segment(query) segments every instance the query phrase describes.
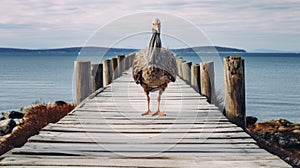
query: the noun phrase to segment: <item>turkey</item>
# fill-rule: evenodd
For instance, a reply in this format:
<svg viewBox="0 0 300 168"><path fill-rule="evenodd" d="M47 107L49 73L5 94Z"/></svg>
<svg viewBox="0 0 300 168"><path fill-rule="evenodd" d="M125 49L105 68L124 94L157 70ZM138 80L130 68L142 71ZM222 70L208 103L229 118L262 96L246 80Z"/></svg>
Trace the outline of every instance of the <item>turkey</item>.
<svg viewBox="0 0 300 168"><path fill-rule="evenodd" d="M166 48L162 48L160 37L160 32L161 24L160 20L156 18L152 23L152 36L148 48L138 51L135 55L132 66L133 70L133 78L136 83L141 85L146 95L146 99L148 104L148 108L146 112L141 115L154 115L165 116L167 115L160 111L160 104L161 96L167 87L168 83L175 82L177 73L176 60L172 52ZM157 99L158 103L158 107L155 113L152 113L150 109L150 101L149 92L159 91Z"/></svg>

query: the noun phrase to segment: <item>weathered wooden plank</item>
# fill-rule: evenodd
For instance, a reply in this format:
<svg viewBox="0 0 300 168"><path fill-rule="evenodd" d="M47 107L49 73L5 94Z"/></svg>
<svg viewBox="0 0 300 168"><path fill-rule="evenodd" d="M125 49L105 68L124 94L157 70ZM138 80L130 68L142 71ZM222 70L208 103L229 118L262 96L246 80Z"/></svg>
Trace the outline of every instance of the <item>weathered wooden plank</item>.
<svg viewBox="0 0 300 168"><path fill-rule="evenodd" d="M173 96L175 97L169 97L165 98L165 97L161 99L162 101L171 100L175 100L179 101L184 100L182 101L186 100L184 101L193 100L197 100L197 99L206 101L206 98L204 97L193 96L189 96L183 97L184 96L179 97ZM86 103L99 103L107 101L106 102L113 100L115 99L111 97L95 97L95 98L88 102ZM130 97L129 99L130 101L139 102L144 102L147 100L141 100L141 98L139 97ZM150 98L155 98L156 96L155 97L151 97L151 96L150 94Z"/></svg>
<svg viewBox="0 0 300 168"><path fill-rule="evenodd" d="M134 94L127 92L124 93L120 92L112 92L114 93L108 92L103 92L102 96L114 97L118 98L119 97L126 97L128 98L130 96L135 96L139 93L136 94ZM176 97L183 96L193 96L193 97L197 95L192 95L188 93L183 93L179 91L177 92L176 92L165 94L162 95L162 98L169 96L175 96L173 97L178 96ZM143 99L147 98L146 97L146 95L142 94L138 95ZM150 95L156 95L157 97L158 93L155 92L154 93L150 93ZM132 90L131 92L133 92ZM140 90L139 92L141 92Z"/></svg>
<svg viewBox="0 0 300 168"><path fill-rule="evenodd" d="M87 104L83 107L80 108L83 109L87 109L95 107L100 107L105 109L107 107L111 109L112 108L118 108L121 110L124 108L128 109L135 110L135 108L142 108L147 106L147 103L138 104L132 103L129 100L126 104L126 102L122 103L114 102L109 102L105 103L105 102L97 104ZM180 102L177 103L175 102L171 104L163 102L161 102L161 104L162 108L173 109L179 109L176 111L179 111L183 109L190 109L194 110L201 109L213 109L218 110L216 107L210 106L201 105L200 102L196 104L191 104L193 103L187 104L183 104ZM150 105L158 107L157 106L157 102L151 102Z"/></svg>
<svg viewBox="0 0 300 168"><path fill-rule="evenodd" d="M89 137L75 137L61 136L57 137L47 136L48 135L44 136L40 135L42 136L35 136L30 138L28 142L35 142L56 143L86 143L107 144L133 144L131 143L138 144L255 144L255 142L253 139L249 138L232 139L226 138L217 138L219 139L206 138L200 139L202 138L196 139L184 139L184 138L179 140L177 139L156 139L149 141L143 142L145 141L141 141L138 139L113 139L105 138L97 139L93 139Z"/></svg>
<svg viewBox="0 0 300 168"><path fill-rule="evenodd" d="M145 129L127 128L128 129L121 128L123 129L117 128L103 128L99 127L89 128L72 128L66 127L68 128L62 127L50 127L44 129L45 131L62 132L90 132L109 133L116 133L114 132L123 133L168 133L187 133L185 132L194 133L207 133L207 132L211 133L211 129L192 129L192 127L189 131L187 128L181 129L168 128L162 129L154 129L156 128L150 129ZM235 130L231 128L228 129L214 130L214 133L218 133L237 132L244 132L241 130Z"/></svg>
<svg viewBox="0 0 300 168"><path fill-rule="evenodd" d="M147 103L143 104L132 104L129 100L128 104L109 103L90 104L86 104L86 106L83 106L79 108L80 110L85 109L89 110L89 108L97 107L98 108L100 107L104 109L114 109L118 108L121 110L125 109L126 110L135 110L135 108L141 108L147 106ZM193 105L175 104L176 105L168 104L162 104L163 107L168 107L167 110L170 109L177 109L177 111L179 111L183 109L202 110L218 110L218 108L212 106L197 104ZM155 102L151 102L150 105L157 106L157 103Z"/></svg>
<svg viewBox="0 0 300 168"><path fill-rule="evenodd" d="M205 143L201 143L199 140L199 144L190 143L182 144L172 144L171 148L178 150L198 150L193 148L205 149L207 148L208 150L212 149L216 150L217 149L222 150L223 148L226 149L258 149L256 145L254 143L242 144L222 143L224 144ZM37 149L40 148L48 148L50 147L54 149L63 149L68 150L66 149L72 150L74 149L74 145L76 146L76 150L83 149L95 150L96 148L103 149L102 144L92 143L66 143L60 142L62 143L51 144L43 142L33 142L25 145L23 146L25 147ZM170 148L170 145L161 143L153 144L149 141L151 140L147 141L135 144L136 143L120 144L106 144L105 147L109 148L107 149L112 149L112 151L117 150L129 150L127 151L147 149L155 151L158 149L163 149L166 147ZM265 152L264 150L260 149L259 148L260 151ZM147 145L148 143L153 145ZM25 149L23 148L24 149L19 149L21 150Z"/></svg>
<svg viewBox="0 0 300 168"><path fill-rule="evenodd" d="M72 119L81 118L93 118L94 115L97 119L97 116L104 117L122 117L126 118L126 117L150 119L152 120L154 119L159 120L169 120L172 118L177 119L181 118L183 119L188 118L192 119L196 118L201 119L214 120L216 119L225 120L228 122L224 116L214 110L197 110L200 112L194 113L191 112L192 109L183 110L178 112L178 111L162 110L168 115L163 117L154 116L146 115L148 116L142 115L141 116L141 112L143 112L146 110L144 108L140 108L140 109L136 111L128 110L121 110L123 111L116 109L104 109L95 107L92 109L79 109L75 111L83 114L77 115L68 116L61 121ZM86 114L88 115L84 115L84 112L88 113Z"/></svg>
<svg viewBox="0 0 300 168"><path fill-rule="evenodd" d="M83 112L85 111L91 113L88 115L92 116L96 116L96 115L109 117L110 116L120 116L120 115L124 117L126 116L129 117L137 117L141 116L141 113L145 111L145 108L140 108L140 110L134 111L123 111L116 109L103 109L95 107L95 108L87 110L83 109L84 110L79 110L77 111ZM189 110L186 110L182 109L182 111L173 111L167 110L169 111L164 110L163 111L168 115L164 118L167 119L170 117L176 118L185 117L192 117L197 118L195 117L204 118L223 118L223 116L216 112L212 110L204 111L200 111L200 109L198 113L190 113ZM155 118L159 118L156 116L143 116L143 118L153 119ZM150 108L152 109L155 108L151 106ZM81 115L77 116L80 117L80 116Z"/></svg>
<svg viewBox="0 0 300 168"><path fill-rule="evenodd" d="M220 156L225 157L229 155L234 156L242 156L246 157L251 156L270 156L270 154L265 152L259 152L243 150L239 150L231 151L233 150L225 151L212 151L214 150L208 151L205 150L201 151L199 150L195 152L190 152L182 151L184 152L177 151L151 152L152 151L144 152L138 152L134 151L130 152L124 152L120 151L114 152L102 150L88 151L82 150L84 151L74 150L69 151L55 150L49 149L45 150L43 149L39 150L35 150L19 151L18 149L14 149L13 154L17 155L21 154L34 155L54 155L61 156L59 155L74 156L87 156L94 157L101 156L114 157L118 156L137 157L157 156L166 157L222 157ZM284 165L284 161L280 161L283 162L280 164ZM86 163L82 163L83 165Z"/></svg>
<svg viewBox="0 0 300 168"><path fill-rule="evenodd" d="M213 131L213 132L217 131L221 131L228 130L228 131L233 130L241 130L241 128L234 126L235 125L225 123L225 124L219 123L221 124L176 124L172 125L166 124L157 124L133 125L134 124L126 125L100 125L100 126L96 124L79 124L73 123L75 124L68 123L66 124L62 123L60 124L55 124L55 127L72 128L92 128L105 129L109 128L118 129L151 129L149 130L158 129L171 129L169 128L176 129L208 129ZM43 131L48 128L51 128L51 126L47 127L43 130Z"/></svg>
<svg viewBox="0 0 300 168"><path fill-rule="evenodd" d="M260 157L252 156L246 157L240 156L224 158L225 157L203 157L199 158L193 157L194 158L172 157L164 157L150 156L149 159L142 157L113 157L115 158L107 157L93 157L71 156L49 156L41 157L37 156L19 155L19 157L9 157L4 159L2 166L15 166L11 163L23 165L30 166L32 165L33 161L38 161L39 166L82 166L82 163L86 163L87 166L99 167L108 166L136 166L143 167L144 165L148 165L151 167L161 167L161 165L167 165L164 167L197 167L200 165L204 167L226 167L224 166L233 167L238 167L241 165L248 168L255 167L280 167L278 164L277 158L272 156L268 157ZM270 163L267 166L266 163Z"/></svg>
<svg viewBox="0 0 300 168"><path fill-rule="evenodd" d="M88 104L92 104L96 103L97 104L113 102L118 103L131 102L131 104L138 105L144 105L147 103L146 99L142 99L145 97L140 98L130 97L125 96L123 97L114 98L112 97L103 97L100 99L95 98L92 100L88 102L85 103ZM180 103L181 105L186 105L194 103L198 105L199 104L203 105L204 106L211 106L206 101L206 99L203 100L205 101L201 101L202 98L198 97L185 97L185 98L183 101L182 97L166 97L161 100L161 102L163 102L172 104L176 104L174 102ZM153 103L157 103L156 98L158 97L152 97L150 96L151 105ZM124 99L127 98L127 100L120 101L123 99ZM186 104L187 103L189 104Z"/></svg>
<svg viewBox="0 0 300 168"><path fill-rule="evenodd" d="M100 107L95 107L92 109L87 110L85 109L79 110L77 111L83 112L85 111L91 113L90 115L92 116L99 115L108 116L112 115L113 116L117 114L121 114L124 116L137 117L141 116L141 112L145 112L145 108L143 107L139 107L139 110L135 111L124 111L116 109L103 109ZM178 111L164 110L162 107L162 111L163 111L168 115L163 119L167 119L170 117L191 117L191 116L196 118L197 116L201 118L202 117L208 117L206 118L213 117L211 118L218 117L223 118L223 116L215 112L214 110L200 111L200 109L198 113L192 113L189 111L193 109L182 109L182 111ZM143 116L143 118L154 119L154 118L158 119L161 117L153 116ZM156 109L154 105L154 107L150 106L151 109Z"/></svg>
<svg viewBox="0 0 300 168"><path fill-rule="evenodd" d="M225 152L233 152L248 153L252 152L257 153L267 153L265 150L257 148L257 146L253 144L174 144L146 144L148 143L142 144L108 144L86 143L54 143L56 144L48 143L37 142L33 143L29 143L25 145L22 149L17 149L12 152L33 151L41 151L50 149L53 153L54 151L62 153L70 151L102 152L108 152L106 151L115 152L155 152L160 153L165 151L172 152L200 152L207 153L212 151L220 153Z"/></svg>
<svg viewBox="0 0 300 168"><path fill-rule="evenodd" d="M163 138L168 139L180 139L184 138L188 139L213 138L246 138L250 137L248 136L244 133L240 132L226 133L215 133L211 132L211 133L207 132L195 133L184 133L186 132L180 133L169 133L165 132L161 133L154 133L156 132L150 133L120 133L118 132L110 133L80 132L72 133L74 132L47 132L45 131L40 133L40 135L45 136L54 136L52 137L63 136L75 137L82 136L88 136L95 139L101 138L105 138L118 139L122 137L122 138L129 139L141 139L139 140L148 139L153 139L157 138L159 139Z"/></svg>
<svg viewBox="0 0 300 168"><path fill-rule="evenodd" d="M97 120L86 120L82 119L78 121L67 121L63 123L66 124L74 124L78 123L79 124L96 125L98 124L99 125L141 125L158 124L172 125L181 124L189 124L187 125L196 124L200 124L204 125L209 124L207 125L212 125L214 124L216 126L220 124L215 122L206 123L208 122L190 121L155 121L157 120L146 122L129 121L119 120L121 121L115 120L116 121L106 120L101 120L103 121ZM223 125L225 125L224 123Z"/></svg>
<svg viewBox="0 0 300 168"><path fill-rule="evenodd" d="M180 124L201 124L205 126L215 126L213 127L224 125L229 125L227 120L222 120L217 118L217 117L213 119L212 118L208 119L204 118L194 118L191 117L187 118L181 118L175 119L177 118L171 118L163 120L157 120L157 122L162 123L169 124L170 126L174 126ZM114 116L98 116L93 118L94 117L82 117L77 119L73 118L66 120L68 119L62 120L65 122L61 122L58 124L56 125L64 125L65 123L70 125L71 122L75 122L75 123L83 121L82 122L90 121L92 118L97 120L102 121L98 123L103 123L104 121L111 120L118 120L123 121L120 123L128 123L126 122L127 120L129 124L131 122L144 123L148 123L148 125L152 124L155 125L155 122L152 123L153 120L155 120L155 118L148 120L150 119L144 118L133 118L129 119L123 118L118 118L123 116L120 115L116 117ZM185 123L182 121L189 121ZM168 121L169 122L164 122L164 121ZM190 121L194 121L195 122L190 122ZM183 122L179 122L177 121L181 121ZM95 122L94 122L92 123L97 123ZM174 125L171 124L174 123Z"/></svg>

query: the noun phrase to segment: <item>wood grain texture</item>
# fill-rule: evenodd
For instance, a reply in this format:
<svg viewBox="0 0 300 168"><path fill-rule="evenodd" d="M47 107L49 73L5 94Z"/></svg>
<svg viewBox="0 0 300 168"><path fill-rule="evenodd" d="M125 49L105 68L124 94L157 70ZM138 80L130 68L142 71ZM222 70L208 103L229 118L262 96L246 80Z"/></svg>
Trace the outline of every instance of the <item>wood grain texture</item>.
<svg viewBox="0 0 300 168"><path fill-rule="evenodd" d="M200 65L198 64L194 64L196 65L192 65L191 70L191 85L197 93L200 93Z"/></svg>
<svg viewBox="0 0 300 168"><path fill-rule="evenodd" d="M92 90L91 83L91 65L90 61L75 61L74 63L75 69L76 87L76 100L77 104L78 104L91 94Z"/></svg>
<svg viewBox="0 0 300 168"><path fill-rule="evenodd" d="M103 67L102 63L99 63L95 64L91 64L91 77L92 87L92 91L94 92L100 88L103 87Z"/></svg>
<svg viewBox="0 0 300 168"><path fill-rule="evenodd" d="M245 100L245 86L244 65L244 60L239 56L232 56L224 58L224 64L225 86L225 112L227 117L234 123L244 128L246 128L246 116L245 111L246 113Z"/></svg>
<svg viewBox="0 0 300 168"><path fill-rule="evenodd" d="M189 86L191 83L191 70L192 62L183 62L181 66L182 72L182 78Z"/></svg>
<svg viewBox="0 0 300 168"><path fill-rule="evenodd" d="M201 62L200 65L200 82L201 94L206 97L207 97L208 101L209 102L213 104L215 101L215 96L214 79L214 63L212 62Z"/></svg>
<svg viewBox="0 0 300 168"><path fill-rule="evenodd" d="M118 61L116 57L114 57L110 59L111 61L110 60L111 65L110 74L111 75L111 79L114 80L117 78L118 78L118 72L119 74L118 69Z"/></svg>
<svg viewBox="0 0 300 168"><path fill-rule="evenodd" d="M84 100L74 111L57 123L48 124L38 135L31 137L23 147L14 149L2 157L0 167L128 167L248 167L252 168L263 167L289 167L286 163L257 146L254 140L239 127L229 122L215 106L208 103L206 98L196 93L194 89L178 78L175 83L171 83L162 97L162 109L167 115L166 117L148 116L141 116L147 106L144 94L140 87L133 82L132 75L128 71L105 88L98 91ZM150 109L156 109L156 91L150 95L152 105Z"/></svg>
<svg viewBox="0 0 300 168"><path fill-rule="evenodd" d="M111 70L111 60L107 59L108 60L104 60L102 61L103 69L103 85L104 87L108 86L112 81L111 74L110 68Z"/></svg>
<svg viewBox="0 0 300 168"><path fill-rule="evenodd" d="M125 67L125 62L124 58L125 60L125 55L117 55L117 60L118 68L117 66L118 72L117 70L118 74L117 72L117 77L120 77L122 73L123 71L124 73Z"/></svg>

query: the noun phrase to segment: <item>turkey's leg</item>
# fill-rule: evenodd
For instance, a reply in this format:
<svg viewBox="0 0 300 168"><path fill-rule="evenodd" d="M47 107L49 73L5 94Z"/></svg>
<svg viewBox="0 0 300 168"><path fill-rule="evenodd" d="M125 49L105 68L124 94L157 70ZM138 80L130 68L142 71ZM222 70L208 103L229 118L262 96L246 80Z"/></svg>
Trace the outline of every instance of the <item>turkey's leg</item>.
<svg viewBox="0 0 300 168"><path fill-rule="evenodd" d="M157 110L153 115L153 116L156 115L162 116L166 116L166 114L162 113L160 110L160 106L161 96L163 92L162 90L159 90L159 94L157 98L158 103L158 107Z"/></svg>
<svg viewBox="0 0 300 168"><path fill-rule="evenodd" d="M146 93L146 98L148 106L147 105L148 110L144 113L143 112L142 116L147 115L152 115L152 113L150 109L150 101L149 92Z"/></svg>

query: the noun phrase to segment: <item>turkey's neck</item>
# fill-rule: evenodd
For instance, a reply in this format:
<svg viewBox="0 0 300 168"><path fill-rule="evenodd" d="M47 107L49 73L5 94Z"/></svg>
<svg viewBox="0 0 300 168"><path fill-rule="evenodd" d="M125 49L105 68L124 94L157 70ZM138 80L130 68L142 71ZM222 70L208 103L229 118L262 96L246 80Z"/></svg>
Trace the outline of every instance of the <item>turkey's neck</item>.
<svg viewBox="0 0 300 168"><path fill-rule="evenodd" d="M155 30L153 28L152 33L152 35L149 45L150 62L150 64L154 64L156 63L155 59L156 61L156 55L158 55L160 51L161 47L160 33L159 33Z"/></svg>
<svg viewBox="0 0 300 168"><path fill-rule="evenodd" d="M156 30L152 29L152 36L150 41L149 46L150 49L157 48L161 48L161 47L160 32L159 34Z"/></svg>

